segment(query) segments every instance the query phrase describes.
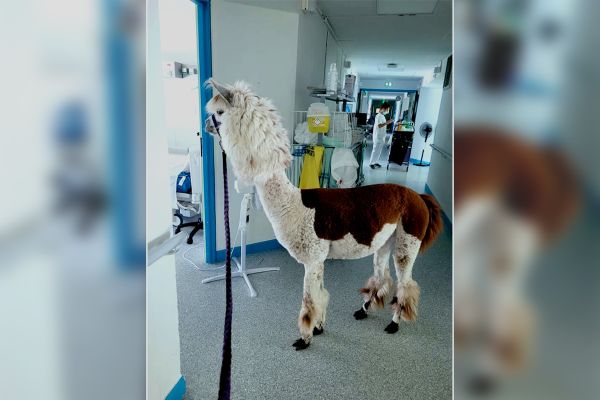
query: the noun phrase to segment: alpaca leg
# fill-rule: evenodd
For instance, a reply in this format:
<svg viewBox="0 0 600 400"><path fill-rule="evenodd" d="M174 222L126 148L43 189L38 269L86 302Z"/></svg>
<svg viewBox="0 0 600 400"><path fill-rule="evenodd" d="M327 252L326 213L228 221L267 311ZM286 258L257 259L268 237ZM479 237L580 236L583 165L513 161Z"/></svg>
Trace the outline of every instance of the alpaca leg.
<svg viewBox="0 0 600 400"><path fill-rule="evenodd" d="M407 321L414 321L417 316L417 310L420 292L419 286L412 278L412 270L420 248L420 242L415 236L404 233L398 236L396 250L394 256L394 263L398 280L396 294L392 301L392 305L394 312L392 320L384 330L389 333L394 333L398 331L400 319Z"/></svg>
<svg viewBox="0 0 600 400"><path fill-rule="evenodd" d="M385 300L392 290L393 282L389 270L389 259L392 247L395 242L395 234L392 235L385 244L374 253L374 274L367 282L364 288L359 289L364 299L363 307L354 313L355 319L360 320L366 318L368 310L371 306L380 307L384 306Z"/></svg>
<svg viewBox="0 0 600 400"><path fill-rule="evenodd" d="M324 329L324 325L326 321L326 313L329 300L329 292L325 289L324 284L323 274L322 270L323 266L321 265L321 270L318 288L318 294L317 298L319 303L317 309L316 322L315 326L313 330L313 335L318 335L322 334Z"/></svg>
<svg viewBox="0 0 600 400"><path fill-rule="evenodd" d="M329 294L327 290L323 286L323 281L321 281L320 300L320 307L317 308L320 312L320 315L317 315L316 323L313 331L313 335L318 335L322 334L324 330L324 326L326 319L326 312L329 299Z"/></svg>
<svg viewBox="0 0 600 400"><path fill-rule="evenodd" d="M304 286L302 304L298 320L298 325L301 336L293 345L298 351L308 347L318 323L320 323L320 327L316 330L322 332L322 325L324 321L324 308L326 305L329 297L327 292L323 286L323 280L324 264L321 263L313 265L305 265Z"/></svg>

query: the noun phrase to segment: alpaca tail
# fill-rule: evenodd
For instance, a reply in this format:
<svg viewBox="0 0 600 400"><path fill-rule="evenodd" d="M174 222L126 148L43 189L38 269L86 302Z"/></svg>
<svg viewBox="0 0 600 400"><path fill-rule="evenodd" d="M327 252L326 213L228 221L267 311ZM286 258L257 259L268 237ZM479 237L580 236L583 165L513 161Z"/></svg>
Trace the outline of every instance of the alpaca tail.
<svg viewBox="0 0 600 400"><path fill-rule="evenodd" d="M429 220L425 235L421 243L420 251L423 251L429 247L442 230L443 226L443 223L441 215L441 210L439 205L433 196L426 194L421 194L420 197L425 203L428 209L429 213Z"/></svg>

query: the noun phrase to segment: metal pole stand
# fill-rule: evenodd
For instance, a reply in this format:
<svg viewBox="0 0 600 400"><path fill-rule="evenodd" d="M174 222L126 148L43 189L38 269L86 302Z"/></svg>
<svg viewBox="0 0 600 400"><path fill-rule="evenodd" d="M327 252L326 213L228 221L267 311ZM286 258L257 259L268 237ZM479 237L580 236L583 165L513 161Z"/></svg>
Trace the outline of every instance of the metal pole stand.
<svg viewBox="0 0 600 400"><path fill-rule="evenodd" d="M238 230L240 235L241 247L241 255L240 259L236 258L232 259L237 267L237 271L232 270L232 278L238 277L242 277L245 281L249 289L251 297L256 297L257 293L253 287L247 275L265 272L275 271L279 271L280 267L271 267L247 269L246 266L246 232L249 219L249 214L251 205L253 202L255 194L253 193L245 193L241 203L240 220ZM226 279L224 273L216 276L207 278L202 280L203 284Z"/></svg>

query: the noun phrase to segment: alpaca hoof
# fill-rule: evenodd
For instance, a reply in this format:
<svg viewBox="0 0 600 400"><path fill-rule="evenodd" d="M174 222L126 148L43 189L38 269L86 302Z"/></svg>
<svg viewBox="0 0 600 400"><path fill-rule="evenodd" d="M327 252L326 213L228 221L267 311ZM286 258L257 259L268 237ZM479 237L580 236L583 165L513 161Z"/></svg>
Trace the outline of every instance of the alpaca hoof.
<svg viewBox="0 0 600 400"><path fill-rule="evenodd" d="M357 320L361 320L367 318L368 314L362 308L360 309L354 313L354 318Z"/></svg>
<svg viewBox="0 0 600 400"><path fill-rule="evenodd" d="M397 296L394 296L391 301L390 303L391 305L396 304L398 300Z"/></svg>
<svg viewBox="0 0 600 400"><path fill-rule="evenodd" d="M399 324L393 321L389 323L384 330L388 333L391 334L396 333L399 329Z"/></svg>
<svg viewBox="0 0 600 400"><path fill-rule="evenodd" d="M321 334L325 331L324 330L321 326L321 328L318 328L315 326L313 330L313 335L316 336Z"/></svg>
<svg viewBox="0 0 600 400"><path fill-rule="evenodd" d="M298 339L293 343L293 347L297 350L296 351L305 349L309 347L310 343L311 342L305 342L305 340L301 338L299 339Z"/></svg>

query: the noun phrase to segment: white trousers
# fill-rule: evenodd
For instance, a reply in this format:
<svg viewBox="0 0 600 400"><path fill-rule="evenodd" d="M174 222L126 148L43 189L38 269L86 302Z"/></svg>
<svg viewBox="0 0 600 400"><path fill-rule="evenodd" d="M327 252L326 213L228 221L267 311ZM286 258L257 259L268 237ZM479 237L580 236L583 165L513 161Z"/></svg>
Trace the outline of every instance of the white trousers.
<svg viewBox="0 0 600 400"><path fill-rule="evenodd" d="M378 162L385 144L384 140L381 142L374 142L370 160L369 165L372 165Z"/></svg>

